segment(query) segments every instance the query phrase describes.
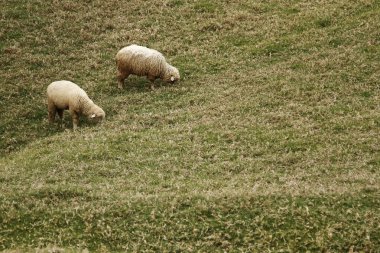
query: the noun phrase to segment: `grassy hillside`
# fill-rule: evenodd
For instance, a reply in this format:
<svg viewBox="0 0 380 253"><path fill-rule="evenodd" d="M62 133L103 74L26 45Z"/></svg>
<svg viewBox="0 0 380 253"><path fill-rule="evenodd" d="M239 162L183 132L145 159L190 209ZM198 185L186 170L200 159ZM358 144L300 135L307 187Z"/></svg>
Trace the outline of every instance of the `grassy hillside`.
<svg viewBox="0 0 380 253"><path fill-rule="evenodd" d="M245 0L238 1L184 0L130 1L102 0L68 1L14 0L1 2L0 20L0 250L22 250L51 247L108 251L163 252L223 252L379 252L380 245L380 0L297 1L267 1ZM92 125L83 118L78 132L71 131L71 118L65 113L65 130L47 123L46 88L50 82L63 79L74 81L86 90L90 97L107 112L107 120L100 125ZM147 79L133 76L128 79L124 90L117 90L114 56L120 48L133 42L160 50L173 65L179 68L182 79L176 86L157 81L156 90L151 91Z"/></svg>

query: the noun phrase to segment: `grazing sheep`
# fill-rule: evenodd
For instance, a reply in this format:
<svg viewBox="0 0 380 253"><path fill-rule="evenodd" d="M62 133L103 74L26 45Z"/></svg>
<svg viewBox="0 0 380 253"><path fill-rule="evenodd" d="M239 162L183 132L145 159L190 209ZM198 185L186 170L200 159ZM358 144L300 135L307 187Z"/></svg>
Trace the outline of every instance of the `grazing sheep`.
<svg viewBox="0 0 380 253"><path fill-rule="evenodd" d="M180 79L179 70L167 63L165 57L159 52L155 50L133 44L129 46L122 48L116 55L116 60L118 72L117 79L118 77L118 86L121 90L123 88L124 80L131 74L139 76L146 76L151 82L151 88L154 89L154 83L155 79L160 78L166 82L173 83Z"/></svg>
<svg viewBox="0 0 380 253"><path fill-rule="evenodd" d="M91 120L96 122L102 120L105 116L105 112L90 99L84 90L74 83L69 81L62 80L53 82L47 87L48 107L48 117L50 123L54 122L55 116L57 112L59 116L62 124L63 112L64 110L68 109L72 117L73 123L73 129L76 130L79 120L79 115L83 115L87 116Z"/></svg>

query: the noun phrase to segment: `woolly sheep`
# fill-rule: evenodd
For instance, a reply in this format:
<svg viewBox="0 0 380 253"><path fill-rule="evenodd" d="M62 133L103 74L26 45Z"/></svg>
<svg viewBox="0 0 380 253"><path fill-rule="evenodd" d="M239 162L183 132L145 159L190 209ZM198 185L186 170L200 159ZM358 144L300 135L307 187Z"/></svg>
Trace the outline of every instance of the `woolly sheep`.
<svg viewBox="0 0 380 253"><path fill-rule="evenodd" d="M124 80L131 74L139 76L146 76L151 82L151 88L154 89L154 83L155 79L160 78L165 81L171 83L177 82L180 78L178 69L168 64L164 56L159 52L153 49L152 49L134 44L123 48L116 54L116 60L118 72L117 79L118 77L118 86L121 90L124 84Z"/></svg>
<svg viewBox="0 0 380 253"><path fill-rule="evenodd" d="M64 110L68 109L71 115L73 122L73 128L75 131L78 126L79 119L79 115L83 115L87 116L91 120L97 122L102 120L105 116L105 112L90 99L84 90L80 88L77 84L69 81L62 80L53 82L47 87L48 107L48 117L50 123L54 122L56 113L58 113L61 122L62 124L63 112Z"/></svg>

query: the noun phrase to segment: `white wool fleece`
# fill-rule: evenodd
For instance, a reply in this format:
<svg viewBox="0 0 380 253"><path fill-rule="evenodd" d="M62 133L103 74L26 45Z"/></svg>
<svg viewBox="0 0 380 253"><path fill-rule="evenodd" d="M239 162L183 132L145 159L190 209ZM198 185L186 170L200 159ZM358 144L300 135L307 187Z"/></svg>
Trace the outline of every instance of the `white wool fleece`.
<svg viewBox="0 0 380 253"><path fill-rule="evenodd" d="M48 102L49 120L50 122L54 121L55 115L57 111L61 119L63 110L69 110L71 115L73 119L73 125L74 129L77 127L79 119L79 115L84 115L91 119L98 120L102 120L105 116L105 112L90 99L84 90L74 83L69 81L62 80L53 82L48 86L47 91Z"/></svg>
<svg viewBox="0 0 380 253"><path fill-rule="evenodd" d="M180 75L178 69L168 64L165 58L161 53L156 50L141 46L135 45L134 44L123 48L116 54L116 58L118 73L119 88L122 88L124 80L131 74L142 76L147 76L149 80L153 83L155 79L160 78L165 81L174 83L180 79Z"/></svg>

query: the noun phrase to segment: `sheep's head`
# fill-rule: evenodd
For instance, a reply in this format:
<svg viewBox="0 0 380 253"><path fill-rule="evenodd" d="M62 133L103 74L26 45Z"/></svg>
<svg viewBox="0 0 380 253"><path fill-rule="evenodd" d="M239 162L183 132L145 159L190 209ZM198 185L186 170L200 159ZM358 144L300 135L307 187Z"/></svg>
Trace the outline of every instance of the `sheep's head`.
<svg viewBox="0 0 380 253"><path fill-rule="evenodd" d="M178 69L172 66L168 66L167 72L166 72L164 80L165 81L169 83L174 83L180 80L180 75Z"/></svg>
<svg viewBox="0 0 380 253"><path fill-rule="evenodd" d="M88 118L90 120L93 122L97 122L95 123L102 121L105 117L105 112L99 107L97 106L89 113Z"/></svg>

